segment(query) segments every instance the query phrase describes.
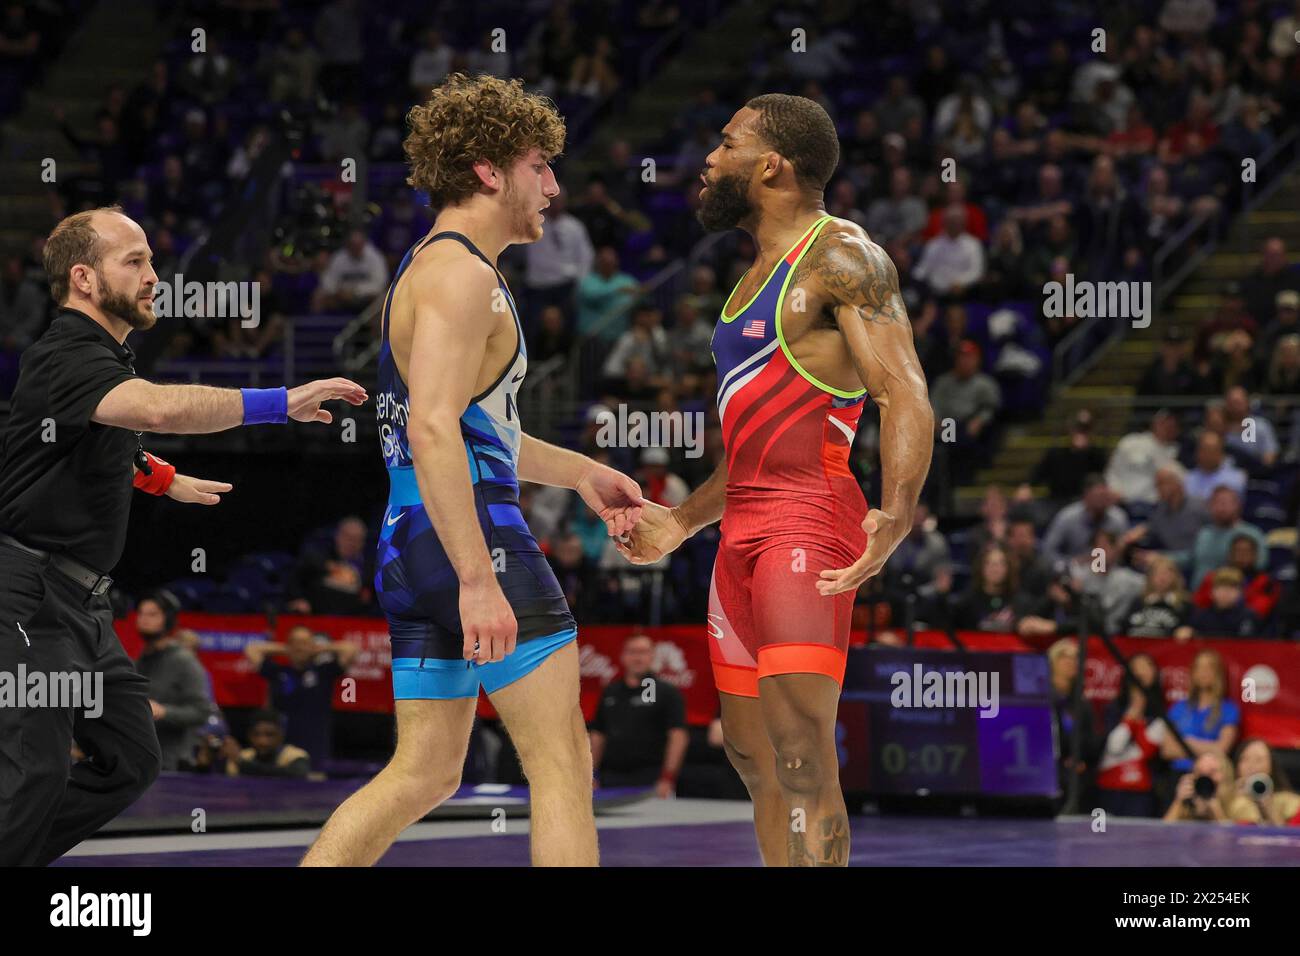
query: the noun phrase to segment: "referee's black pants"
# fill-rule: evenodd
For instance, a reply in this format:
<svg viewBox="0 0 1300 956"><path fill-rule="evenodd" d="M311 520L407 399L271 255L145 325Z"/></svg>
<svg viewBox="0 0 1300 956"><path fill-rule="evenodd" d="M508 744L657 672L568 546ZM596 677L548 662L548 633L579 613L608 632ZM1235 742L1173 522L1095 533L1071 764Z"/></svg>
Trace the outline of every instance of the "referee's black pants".
<svg viewBox="0 0 1300 956"><path fill-rule="evenodd" d="M156 780L162 759L149 703L148 681L136 671L113 630L111 608L106 596L94 596L40 559L0 544L0 674L18 676L21 663L27 674L102 673L102 714L87 718L85 706L0 706L0 865L46 865L85 839L135 801ZM70 753L74 738L87 758L73 764Z"/></svg>

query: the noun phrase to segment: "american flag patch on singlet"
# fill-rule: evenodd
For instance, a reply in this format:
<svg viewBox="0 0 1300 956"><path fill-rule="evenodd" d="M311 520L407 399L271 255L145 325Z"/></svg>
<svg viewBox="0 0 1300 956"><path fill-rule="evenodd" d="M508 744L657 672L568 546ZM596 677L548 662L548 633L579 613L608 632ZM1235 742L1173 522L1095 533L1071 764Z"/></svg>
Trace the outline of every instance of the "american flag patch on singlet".
<svg viewBox="0 0 1300 956"><path fill-rule="evenodd" d="M742 327L742 335L746 337L751 337L760 338L764 336L766 319L751 319Z"/></svg>

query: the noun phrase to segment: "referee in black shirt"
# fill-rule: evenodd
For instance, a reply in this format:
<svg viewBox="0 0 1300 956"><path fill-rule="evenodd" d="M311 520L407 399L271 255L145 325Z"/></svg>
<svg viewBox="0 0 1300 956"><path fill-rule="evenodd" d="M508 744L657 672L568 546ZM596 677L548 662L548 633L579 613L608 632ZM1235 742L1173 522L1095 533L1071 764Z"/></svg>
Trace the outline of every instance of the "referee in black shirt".
<svg viewBox="0 0 1300 956"><path fill-rule="evenodd" d="M0 700L0 865L46 865L83 840L137 799L158 775L160 756L146 679L138 674L115 635L107 592L124 545L132 487L185 502L214 505L231 485L188 477L141 449L141 432L212 433L245 424L333 420L320 403L338 398L359 406L367 397L361 386L339 377L290 389L222 389L193 385L156 385L135 376L127 335L155 325L152 300L157 279L145 233L116 206L74 214L60 222L46 241L44 263L53 296L61 308L47 332L24 352L7 422L0 426L0 679L41 673L51 689L60 675L79 674L89 683L102 675L102 710L94 717L60 699L36 706ZM86 758L73 764L70 755L74 738Z"/></svg>

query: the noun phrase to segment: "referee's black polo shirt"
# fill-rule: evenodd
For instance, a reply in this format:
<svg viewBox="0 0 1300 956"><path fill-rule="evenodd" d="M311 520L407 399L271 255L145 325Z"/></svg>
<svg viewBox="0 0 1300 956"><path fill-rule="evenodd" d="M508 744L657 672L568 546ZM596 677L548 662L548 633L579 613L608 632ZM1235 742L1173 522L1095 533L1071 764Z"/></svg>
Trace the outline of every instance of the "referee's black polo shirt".
<svg viewBox="0 0 1300 956"><path fill-rule="evenodd" d="M103 397L118 385L135 377L130 347L118 344L108 331L79 310L63 308L43 336L24 351L7 421L0 429L0 530L33 548L63 553L104 574L111 572L124 548L133 483L133 462L138 440L135 432L91 422L91 416Z"/></svg>

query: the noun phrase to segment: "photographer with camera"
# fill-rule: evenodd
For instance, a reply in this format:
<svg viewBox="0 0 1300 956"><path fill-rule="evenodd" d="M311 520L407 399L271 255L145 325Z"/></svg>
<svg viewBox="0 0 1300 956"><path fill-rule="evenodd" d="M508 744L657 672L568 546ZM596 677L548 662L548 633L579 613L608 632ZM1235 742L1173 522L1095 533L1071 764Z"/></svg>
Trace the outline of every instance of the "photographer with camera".
<svg viewBox="0 0 1300 956"><path fill-rule="evenodd" d="M1228 810L1230 802L1237 796L1231 764L1225 754L1217 750L1206 750L1196 759L1191 772L1183 775L1178 781L1174 799L1163 817L1165 822L1205 822L1228 823L1234 822Z"/></svg>
<svg viewBox="0 0 1300 956"><path fill-rule="evenodd" d="M1271 749L1265 741L1259 738L1251 738L1243 743L1238 753L1236 762L1237 794L1228 806L1231 818L1234 822L1272 826L1283 826L1300 812L1300 796L1292 790L1284 772L1275 765Z"/></svg>

